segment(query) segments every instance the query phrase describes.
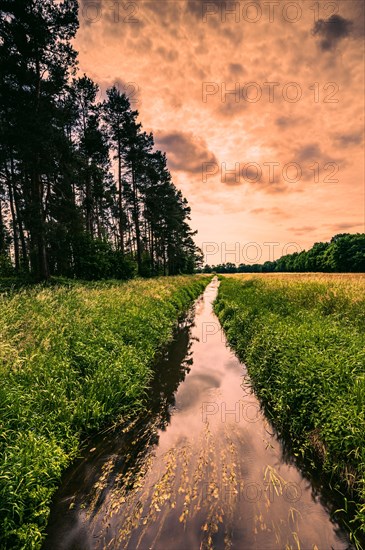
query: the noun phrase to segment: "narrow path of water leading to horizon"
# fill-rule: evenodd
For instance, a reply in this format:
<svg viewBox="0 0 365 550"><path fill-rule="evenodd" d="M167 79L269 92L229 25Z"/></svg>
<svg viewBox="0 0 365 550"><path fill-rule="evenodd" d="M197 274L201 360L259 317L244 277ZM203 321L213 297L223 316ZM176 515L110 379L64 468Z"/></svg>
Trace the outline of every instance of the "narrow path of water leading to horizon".
<svg viewBox="0 0 365 550"><path fill-rule="evenodd" d="M145 416L130 426L96 438L84 453L84 457L67 471L52 506L45 549L60 550L122 549L135 550L198 550L206 548L244 550L294 549L299 550L343 550L351 548L346 535L337 524L331 521L326 498L288 459L251 390L245 367L229 349L212 308L220 283L214 278L177 332L176 337L156 366L156 373L150 393L150 406Z"/></svg>

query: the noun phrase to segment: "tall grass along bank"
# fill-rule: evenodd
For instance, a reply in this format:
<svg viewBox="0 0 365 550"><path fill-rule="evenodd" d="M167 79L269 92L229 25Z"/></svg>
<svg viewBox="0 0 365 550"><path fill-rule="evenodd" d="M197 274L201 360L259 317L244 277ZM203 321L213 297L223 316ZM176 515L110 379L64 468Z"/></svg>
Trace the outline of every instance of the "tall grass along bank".
<svg viewBox="0 0 365 550"><path fill-rule="evenodd" d="M215 309L230 343L247 366L254 389L264 405L279 433L287 438L297 455L318 465L331 477L331 486L342 491L343 485L347 487L343 507L346 512L349 497L355 501L355 519L352 514L345 516L353 540L364 538L365 531L365 275L294 275L227 275L222 280Z"/></svg>
<svg viewBox="0 0 365 550"><path fill-rule="evenodd" d="M143 410L156 353L171 339L177 319L203 290L210 278L199 276L182 276L177 277L116 283L77 284L49 288L41 287L15 292L0 294L0 548L40 548L47 521L51 497L59 483L62 472L78 454L84 434Z"/></svg>

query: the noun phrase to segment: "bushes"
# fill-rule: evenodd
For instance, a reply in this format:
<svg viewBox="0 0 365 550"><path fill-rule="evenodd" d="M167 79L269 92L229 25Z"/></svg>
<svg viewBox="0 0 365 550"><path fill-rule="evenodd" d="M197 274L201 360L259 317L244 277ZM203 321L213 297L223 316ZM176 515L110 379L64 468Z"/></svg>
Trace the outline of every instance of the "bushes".
<svg viewBox="0 0 365 550"><path fill-rule="evenodd" d="M209 279L202 277L174 277L124 283L111 282L70 285L50 288L38 287L0 297L0 503L0 526L3 548L39 548L48 517L50 500L59 482L61 473L78 453L80 442L86 433L142 410L152 371L151 367L157 352L171 337L177 318L203 290Z"/></svg>
<svg viewBox="0 0 365 550"><path fill-rule="evenodd" d="M13 267L9 256L5 254L0 254L0 277L10 277L14 275L14 269Z"/></svg>
<svg viewBox="0 0 365 550"><path fill-rule="evenodd" d="M125 280L133 277L136 273L136 263L131 257L122 255L120 251L113 249L107 241L100 239L93 239L86 233L78 236L73 243L73 276L80 279L89 280L96 280L112 278Z"/></svg>
<svg viewBox="0 0 365 550"><path fill-rule="evenodd" d="M291 276L264 276L251 280L229 277L223 279L215 307L230 342L247 365L255 391L265 406L279 432L289 438L296 454L308 459L316 455L325 471L346 483L350 494L354 491L357 495L357 519L360 532L365 533L365 495L365 338L364 323L365 299L364 295L365 283L364 278Z"/></svg>

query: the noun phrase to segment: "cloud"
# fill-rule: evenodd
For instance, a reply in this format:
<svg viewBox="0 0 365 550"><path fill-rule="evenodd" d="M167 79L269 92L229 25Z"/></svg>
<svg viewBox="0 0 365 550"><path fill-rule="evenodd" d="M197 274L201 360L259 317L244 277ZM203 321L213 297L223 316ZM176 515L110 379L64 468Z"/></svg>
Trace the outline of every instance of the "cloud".
<svg viewBox="0 0 365 550"><path fill-rule="evenodd" d="M342 222L344 223L330 224L324 224L324 226L330 228L332 231L347 230L363 227L363 224L359 223L352 223Z"/></svg>
<svg viewBox="0 0 365 550"><path fill-rule="evenodd" d="M209 151L206 142L202 139L191 133L177 131L168 133L168 132L157 131L155 134L155 142L157 147L163 150L167 153L169 167L173 170L195 174L202 174L202 167L203 163L213 163L218 165L218 161L213 152Z"/></svg>
<svg viewBox="0 0 365 550"><path fill-rule="evenodd" d="M79 5L81 9L85 9L85 11L88 9L92 10L96 9L100 9L102 5L102 0L79 0Z"/></svg>
<svg viewBox="0 0 365 550"><path fill-rule="evenodd" d="M254 208L256 209L252 209L250 212L254 214L259 214L264 212L267 210L264 208Z"/></svg>
<svg viewBox="0 0 365 550"><path fill-rule="evenodd" d="M312 30L312 34L321 38L319 45L322 51L326 51L334 49L337 45L339 41L349 36L352 28L352 21L346 19L339 15L332 15L328 20L320 19L316 22Z"/></svg>
<svg viewBox="0 0 365 550"><path fill-rule="evenodd" d="M336 145L341 145L339 146L346 147L355 146L361 144L363 140L363 133L361 132L353 132L355 133L342 134L335 136L335 140L337 141Z"/></svg>
<svg viewBox="0 0 365 550"><path fill-rule="evenodd" d="M323 154L318 144L316 143L311 143L299 148L296 153L296 158L299 162L312 161L317 161L322 158Z"/></svg>
<svg viewBox="0 0 365 550"><path fill-rule="evenodd" d="M242 65L243 64L237 63L230 63L228 67L229 71L231 76L238 76L242 75L246 73L246 71Z"/></svg>
<svg viewBox="0 0 365 550"><path fill-rule="evenodd" d="M188 0L186 7L187 7L187 12L192 14L197 17L197 18L202 19L203 9L203 4L202 0Z"/></svg>
<svg viewBox="0 0 365 550"><path fill-rule="evenodd" d="M242 101L235 102L235 96L227 94L225 101L221 101L221 97L213 98L212 103L214 99L216 100L216 106L214 110L213 110L215 118L224 119L237 119L239 115L241 115L248 109L248 105Z"/></svg>
<svg viewBox="0 0 365 550"><path fill-rule="evenodd" d="M187 12L192 14L199 20L204 20L205 17L208 22L210 19L209 14L213 15L215 14L219 14L221 10L225 3L221 0L213 0L208 2L205 0L188 0L186 5L187 9Z"/></svg>
<svg viewBox="0 0 365 550"><path fill-rule="evenodd" d="M162 29L171 33L175 33L176 38L178 38L177 30L184 16L185 8L184 3L181 1L173 2L175 1L154 0L145 2L141 2L137 0L137 2L131 2L138 6L137 17L140 13L140 18L153 25L156 24ZM125 5L129 5L127 1ZM159 38L157 34L155 38Z"/></svg>
<svg viewBox="0 0 365 550"><path fill-rule="evenodd" d="M300 173L300 178L299 182L315 183L318 177L321 181L325 178L332 178L323 180L329 183L338 183L339 173L343 171L348 165L348 161L345 156L340 156L338 147L332 154L322 150L318 143L314 142L295 147L292 154L292 162L297 163L300 168L294 167L290 167L287 177L295 179L295 175L298 169ZM304 188L296 189L304 192Z"/></svg>
<svg viewBox="0 0 365 550"><path fill-rule="evenodd" d="M157 53L166 61L170 63L175 62L176 62L179 56L178 52L176 50L172 49L166 49L165 47L161 46L156 49Z"/></svg>
<svg viewBox="0 0 365 550"><path fill-rule="evenodd" d="M278 207L269 207L265 208L261 207L262 208L255 208L251 210L250 209L250 213L257 214L263 214L263 213L267 214L269 218L277 218L284 219L288 218L293 217L292 214L291 214L284 210Z"/></svg>
<svg viewBox="0 0 365 550"><path fill-rule="evenodd" d="M261 183L257 184L259 185L258 189L269 195L284 195L288 193L289 189L287 185L283 183L279 183L281 184L267 182L267 183ZM294 190L297 191L297 189Z"/></svg>
<svg viewBox="0 0 365 550"><path fill-rule="evenodd" d="M302 122L303 119L302 119L291 117L279 116L281 117L276 118L274 123L282 129L285 129L293 127L297 125Z"/></svg>
<svg viewBox="0 0 365 550"><path fill-rule="evenodd" d="M88 26L89 26L100 20L102 7L102 0L92 0L94 1L86 0L79 0L79 16L80 20L84 22Z"/></svg>
<svg viewBox="0 0 365 550"><path fill-rule="evenodd" d="M344 159L337 157L336 159L329 155L329 154L322 151L318 143L309 143L296 148L294 155L295 155L294 160L299 163L314 162L318 162L323 164L331 162L336 163L341 162L344 167L345 165Z"/></svg>
<svg viewBox="0 0 365 550"><path fill-rule="evenodd" d="M288 230L296 235L303 235L309 232L312 232L317 230L317 227L315 226L303 226L299 227L289 227Z"/></svg>

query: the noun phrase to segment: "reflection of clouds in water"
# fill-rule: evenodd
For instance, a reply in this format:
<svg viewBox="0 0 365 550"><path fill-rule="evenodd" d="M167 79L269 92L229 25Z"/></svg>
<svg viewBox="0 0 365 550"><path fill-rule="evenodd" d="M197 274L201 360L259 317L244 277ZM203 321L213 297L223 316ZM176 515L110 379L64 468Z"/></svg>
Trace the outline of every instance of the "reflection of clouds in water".
<svg viewBox="0 0 365 550"><path fill-rule="evenodd" d="M221 383L221 376L214 376L210 374L190 374L186 381L186 383L181 387L176 396L176 408L184 411L194 406L204 398L204 394L211 388L218 388Z"/></svg>
<svg viewBox="0 0 365 550"><path fill-rule="evenodd" d="M240 374L241 372L242 374L243 366L242 364L237 364L237 360L235 356L231 356L233 357L227 360L224 364L225 369L235 371L239 370Z"/></svg>

